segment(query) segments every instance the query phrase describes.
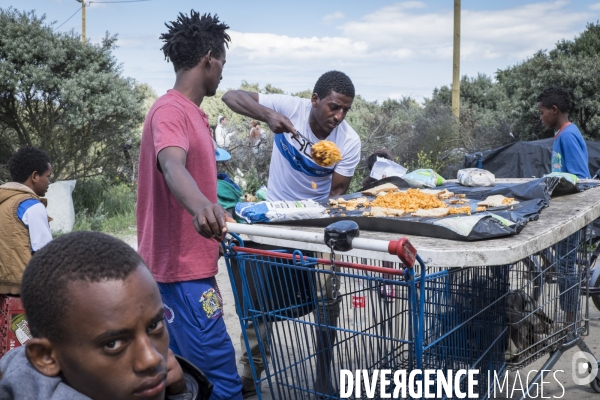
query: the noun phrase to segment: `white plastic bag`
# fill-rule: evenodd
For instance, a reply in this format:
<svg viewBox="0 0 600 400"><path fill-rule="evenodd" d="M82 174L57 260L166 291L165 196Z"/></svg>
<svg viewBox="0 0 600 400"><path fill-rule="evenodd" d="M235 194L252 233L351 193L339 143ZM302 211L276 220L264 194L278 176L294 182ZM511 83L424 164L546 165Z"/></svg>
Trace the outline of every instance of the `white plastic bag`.
<svg viewBox="0 0 600 400"><path fill-rule="evenodd" d="M468 168L459 170L457 174L457 178L460 184L464 186L471 187L486 187L495 186L495 176L490 172L486 170L477 168Z"/></svg>
<svg viewBox="0 0 600 400"><path fill-rule="evenodd" d="M370 177L379 180L387 177L394 176L402 177L407 173L407 169L391 160L381 157L377 157L370 174Z"/></svg>

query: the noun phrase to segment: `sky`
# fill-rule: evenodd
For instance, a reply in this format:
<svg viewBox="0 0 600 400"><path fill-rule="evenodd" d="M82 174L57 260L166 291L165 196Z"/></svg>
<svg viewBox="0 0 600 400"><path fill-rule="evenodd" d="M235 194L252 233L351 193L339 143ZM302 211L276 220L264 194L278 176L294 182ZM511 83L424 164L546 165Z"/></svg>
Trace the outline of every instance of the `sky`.
<svg viewBox="0 0 600 400"><path fill-rule="evenodd" d="M357 93L369 101L410 96L420 101L431 96L432 89L452 83L453 0L416 1L358 0L305 0L301 1L223 0L209 2L181 0L155 0L127 3L99 3L118 0L98 0L87 7L87 39L98 44L106 32L118 35L118 49L113 53L121 64L123 75L147 83L160 95L173 86L174 76L172 65L165 60L159 35L166 31L165 22L175 20L179 12L189 13L191 9L218 15L230 28L231 43L228 52L220 89L237 88L243 80L263 86L269 83L289 93L310 89L321 74L332 69L344 71L353 80ZM571 40L585 29L586 24L600 20L600 0L555 1L505 0L501 1L463 0L461 15L461 75L475 76L480 72L493 77L495 72L523 61L539 50L550 49L561 39ZM22 10L34 10L60 31L81 32L81 4L74 0L0 0L0 8L12 7Z"/></svg>

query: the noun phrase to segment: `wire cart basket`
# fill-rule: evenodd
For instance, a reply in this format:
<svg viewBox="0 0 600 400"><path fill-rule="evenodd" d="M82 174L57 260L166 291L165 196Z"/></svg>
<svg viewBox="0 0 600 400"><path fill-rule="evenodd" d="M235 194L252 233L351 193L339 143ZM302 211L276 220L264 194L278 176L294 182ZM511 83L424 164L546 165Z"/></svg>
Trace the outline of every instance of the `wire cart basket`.
<svg viewBox="0 0 600 400"><path fill-rule="evenodd" d="M510 266L475 267L428 270L406 239L388 243L381 249L400 256L402 262L394 263L337 256L335 243L328 242L331 252L328 258L320 258L319 254L291 249L269 250L246 247L239 236L232 234L223 246L246 346L250 348L248 332L265 339L258 341L265 376L258 376L250 358L256 385L268 387L272 399L340 398L341 385L339 371L376 370L407 371L432 369L448 371L479 370L477 391L480 398L486 398L488 371L503 375L506 368L507 298L510 282ZM458 386L463 394L467 389L467 378L463 375ZM353 398L369 398L364 390ZM357 237L352 244L356 248L363 244ZM392 383L389 394L395 389Z"/></svg>

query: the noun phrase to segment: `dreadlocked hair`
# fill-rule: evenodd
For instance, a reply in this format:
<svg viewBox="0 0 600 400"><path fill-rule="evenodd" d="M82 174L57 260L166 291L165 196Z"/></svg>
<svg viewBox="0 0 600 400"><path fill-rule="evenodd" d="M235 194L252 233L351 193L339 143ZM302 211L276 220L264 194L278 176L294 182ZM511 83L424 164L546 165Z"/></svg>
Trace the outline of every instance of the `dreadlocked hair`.
<svg viewBox="0 0 600 400"><path fill-rule="evenodd" d="M220 57L225 48L231 40L230 36L225 32L230 27L224 23L220 22L217 15L212 16L208 13L201 15L197 12L191 9L190 16L180 13L176 21L164 24L168 29L168 33L163 33L160 37L165 43L161 49L164 53L166 60L173 63L175 72L182 70L188 70L196 66L210 50L215 57Z"/></svg>

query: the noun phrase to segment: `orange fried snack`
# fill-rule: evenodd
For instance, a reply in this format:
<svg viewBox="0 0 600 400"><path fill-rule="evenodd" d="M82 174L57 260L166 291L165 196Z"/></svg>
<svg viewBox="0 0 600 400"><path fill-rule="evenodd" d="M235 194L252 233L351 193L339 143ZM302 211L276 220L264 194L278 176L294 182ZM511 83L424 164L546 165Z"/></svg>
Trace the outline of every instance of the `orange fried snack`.
<svg viewBox="0 0 600 400"><path fill-rule="evenodd" d="M317 189L317 184L313 181L311 181L312 190L313 189Z"/></svg>
<svg viewBox="0 0 600 400"><path fill-rule="evenodd" d="M409 189L405 192L390 192L382 196L377 197L371 204L373 206L383 207L387 208L400 209L406 212L415 212L419 209L425 210L435 208L445 208L447 207L446 203L440 200L437 196L421 192L419 189Z"/></svg>
<svg viewBox="0 0 600 400"><path fill-rule="evenodd" d="M471 207L469 206L465 206L463 207L458 207L450 208L449 214L466 214L470 215L471 213Z"/></svg>
<svg viewBox="0 0 600 400"><path fill-rule="evenodd" d="M342 159L342 155L337 147L334 143L330 141L322 140L312 146L311 151L311 156L314 161L319 165L325 167L331 167Z"/></svg>

